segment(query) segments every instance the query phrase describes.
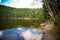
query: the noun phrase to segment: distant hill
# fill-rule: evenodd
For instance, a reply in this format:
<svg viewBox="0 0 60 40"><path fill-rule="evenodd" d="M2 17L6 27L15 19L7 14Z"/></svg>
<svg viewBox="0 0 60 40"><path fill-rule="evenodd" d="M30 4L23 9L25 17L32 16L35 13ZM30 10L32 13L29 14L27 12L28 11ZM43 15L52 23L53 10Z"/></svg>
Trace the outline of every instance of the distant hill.
<svg viewBox="0 0 60 40"><path fill-rule="evenodd" d="M8 28L12 27L12 26L16 27L17 26L29 26L33 25L37 26L38 23L38 25L43 22L44 22L44 15L43 8L38 9L40 8L36 9L32 9L24 8L13 8L6 6L0 5L0 20L1 18L0 23L0 25L3 29L4 27ZM10 27L6 27L9 26L10 26Z"/></svg>

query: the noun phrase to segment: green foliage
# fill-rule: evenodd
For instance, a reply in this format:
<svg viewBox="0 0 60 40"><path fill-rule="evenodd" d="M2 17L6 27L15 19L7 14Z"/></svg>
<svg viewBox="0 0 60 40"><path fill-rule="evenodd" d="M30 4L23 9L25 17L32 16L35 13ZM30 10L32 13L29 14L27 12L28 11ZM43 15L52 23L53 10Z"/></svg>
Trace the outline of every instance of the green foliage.
<svg viewBox="0 0 60 40"><path fill-rule="evenodd" d="M20 26L29 26L33 25L39 27L37 25L41 26L40 25L40 24L44 22L45 21L44 18L44 13L45 15L44 10L43 8L32 9L24 8L18 8L20 9L8 7L0 5L0 18L1 16L0 24L2 25L0 25L3 29L4 27L7 28L12 28L13 25L13 27ZM29 20L25 19L24 21L24 18L32 18ZM20 18L21 18L21 19L20 20ZM10 27L7 27L8 26Z"/></svg>
<svg viewBox="0 0 60 40"><path fill-rule="evenodd" d="M46 8L44 6L44 17L45 21L48 21L51 17L48 12Z"/></svg>

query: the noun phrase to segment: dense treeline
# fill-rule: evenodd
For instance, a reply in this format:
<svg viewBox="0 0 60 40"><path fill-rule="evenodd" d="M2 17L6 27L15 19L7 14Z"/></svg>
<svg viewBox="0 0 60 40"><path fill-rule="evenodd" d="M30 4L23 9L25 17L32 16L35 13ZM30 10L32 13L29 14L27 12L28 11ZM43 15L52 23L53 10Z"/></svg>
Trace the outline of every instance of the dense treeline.
<svg viewBox="0 0 60 40"><path fill-rule="evenodd" d="M1 29L4 28L9 28L13 27L22 26L28 26L26 27L30 26L39 27L41 26L39 25L45 21L44 18L44 14L46 13L42 12L45 10L42 8L33 9L29 8L31 9L25 8L13 8L5 6L0 5L0 20L1 18L0 23ZM8 26L9 26L10 27L8 27Z"/></svg>

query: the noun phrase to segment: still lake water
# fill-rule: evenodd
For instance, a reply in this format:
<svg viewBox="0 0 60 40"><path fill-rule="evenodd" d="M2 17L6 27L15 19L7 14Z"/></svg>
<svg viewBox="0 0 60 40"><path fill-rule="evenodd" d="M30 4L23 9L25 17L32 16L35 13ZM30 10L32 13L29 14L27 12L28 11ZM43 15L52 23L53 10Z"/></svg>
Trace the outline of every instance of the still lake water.
<svg viewBox="0 0 60 40"><path fill-rule="evenodd" d="M41 40L41 35L42 31L38 29L32 28L11 28L13 29L8 29L1 31L0 32L0 40Z"/></svg>

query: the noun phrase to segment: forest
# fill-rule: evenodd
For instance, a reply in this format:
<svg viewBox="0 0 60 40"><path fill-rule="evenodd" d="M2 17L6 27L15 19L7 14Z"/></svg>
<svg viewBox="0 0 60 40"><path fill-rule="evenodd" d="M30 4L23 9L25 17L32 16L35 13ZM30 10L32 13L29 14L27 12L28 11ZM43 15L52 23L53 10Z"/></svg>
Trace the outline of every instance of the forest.
<svg viewBox="0 0 60 40"><path fill-rule="evenodd" d="M16 28L17 26L22 27L31 27L32 25L32 28L40 28L43 32L44 36L42 40L60 40L60 30L59 32L60 28L60 7L59 9L60 5L60 1L59 0L55 1L57 0L48 0L50 1L46 0L43 0L44 4L43 3L43 8L32 9L30 8L31 9L26 8L22 8L16 9L18 8L13 8L1 5L0 6L0 30L5 29L12 28ZM50 39L46 37L47 34L49 38L50 36Z"/></svg>
<svg viewBox="0 0 60 40"><path fill-rule="evenodd" d="M4 28L9 28L19 26L24 26L28 27L29 26L40 27L40 24L44 22L45 22L46 18L50 19L49 18L49 16L46 17L46 13L43 12L45 11L44 8L33 9L29 8L31 9L26 8L22 8L16 9L18 8L13 8L1 5L0 6L0 20L1 18L0 22L1 30L2 28L6 29ZM47 15L48 15L48 14L47 13ZM8 27L9 26L11 27Z"/></svg>

